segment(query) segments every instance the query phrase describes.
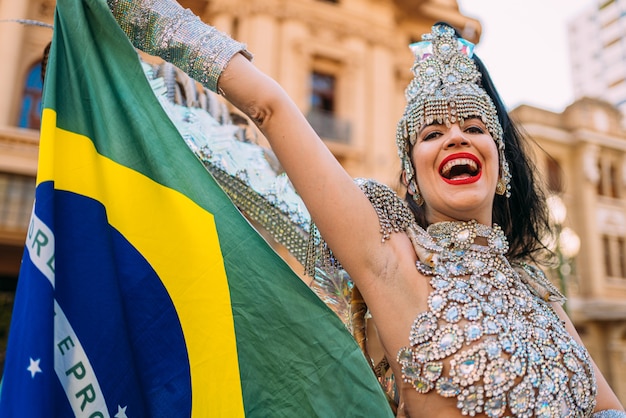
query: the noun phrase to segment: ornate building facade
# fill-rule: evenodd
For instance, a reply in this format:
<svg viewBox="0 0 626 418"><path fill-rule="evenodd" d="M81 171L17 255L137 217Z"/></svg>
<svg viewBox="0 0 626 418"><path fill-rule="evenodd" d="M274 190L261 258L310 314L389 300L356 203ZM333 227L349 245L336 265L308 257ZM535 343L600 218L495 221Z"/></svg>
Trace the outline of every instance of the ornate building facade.
<svg viewBox="0 0 626 418"><path fill-rule="evenodd" d="M407 45L417 40L438 20L448 21L461 29L470 40L477 41L480 34L480 24L475 20L461 15L456 1L438 0L425 1L317 0L269 0L261 2L222 0L208 1L203 11L203 18L245 43L255 55L255 65L280 83L300 108L346 169L353 175L374 177L387 183L397 182L398 165L395 148L388 146L394 142L395 125L405 105L404 90L410 80L410 67L413 59Z"/></svg>
<svg viewBox="0 0 626 418"><path fill-rule="evenodd" d="M535 163L546 183L548 192L561 197L568 215L559 226L575 232L561 235L560 249L580 242L577 254L567 254L551 273L556 284L562 280L568 295L567 308L587 348L623 403L626 401L626 133L621 122L622 117L618 109L606 102L595 99L584 98L574 102L561 113L555 113L545 110L523 105L513 110L511 114L534 140Z"/></svg>
<svg viewBox="0 0 626 418"><path fill-rule="evenodd" d="M409 82L412 57L407 45L417 40L437 21L446 21L458 27L467 39L478 42L481 31L480 22L460 13L456 0L221 0L180 0L181 4L194 10L201 18L246 43L255 56L255 64L281 84L298 105L338 159L354 177L372 177L395 188L398 184L399 166L395 144L395 127L404 107L404 89ZM572 104L562 115L523 106L513 112L557 163L541 155L537 163L547 178L560 172L554 164L562 167L563 188L554 192L562 192L570 214L566 223L578 233L582 242L575 269L570 275L570 312L592 354L624 403L626 396L626 352L626 278L625 253L626 219L626 133L616 127L614 109L605 104L583 101ZM0 39L11 39L11 42L0 42L0 87L4 94L0 98L0 297L0 313L7 311L15 286L32 203L36 171L42 54L53 33L47 28L0 22ZM0 0L0 19L32 19L52 24L55 0ZM3 355L6 320L0 314L0 364ZM585 110L589 106L601 112Z"/></svg>

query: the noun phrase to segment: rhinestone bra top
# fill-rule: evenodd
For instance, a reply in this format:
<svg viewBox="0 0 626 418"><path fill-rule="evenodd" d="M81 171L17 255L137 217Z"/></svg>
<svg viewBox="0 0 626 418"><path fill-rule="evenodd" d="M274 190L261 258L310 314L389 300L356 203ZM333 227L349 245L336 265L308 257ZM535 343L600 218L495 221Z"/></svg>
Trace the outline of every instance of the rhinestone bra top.
<svg viewBox="0 0 626 418"><path fill-rule="evenodd" d="M509 248L506 239L499 226L489 227L471 221L438 223L418 232L418 243L435 254L434 262L429 265L417 261L417 269L429 278L432 291L428 298L428 310L418 315L412 326L408 346L399 351L397 360L401 364L404 381L410 383L419 394L434 391L443 397L457 397L457 406L465 416L483 412L490 417L500 417L508 413L516 417L581 417L590 415L595 405L595 381L589 355L570 335L549 304L538 296L525 282L504 256ZM474 244L475 237L487 238L487 246ZM540 271L527 269L528 274L538 275Z"/></svg>
<svg viewBox="0 0 626 418"><path fill-rule="evenodd" d="M411 327L408 345L398 352L397 359L402 368L402 379L420 393L434 392L444 397L456 398L456 405L462 414L472 416L482 413L490 417L581 417L590 416L595 406L596 386L591 360L587 351L572 338L548 302L563 298L538 268L522 263L511 264L507 259L508 243L501 229L496 225L490 227L474 222L448 222L433 224L426 231L417 225L409 209L397 202L404 202L388 187L372 181L361 182L360 186L372 203L379 217L384 241L394 232L405 231L411 239L421 260L416 263L417 269L430 279L431 292L428 298L428 310L418 315ZM487 245L477 245L474 240L481 236Z"/></svg>

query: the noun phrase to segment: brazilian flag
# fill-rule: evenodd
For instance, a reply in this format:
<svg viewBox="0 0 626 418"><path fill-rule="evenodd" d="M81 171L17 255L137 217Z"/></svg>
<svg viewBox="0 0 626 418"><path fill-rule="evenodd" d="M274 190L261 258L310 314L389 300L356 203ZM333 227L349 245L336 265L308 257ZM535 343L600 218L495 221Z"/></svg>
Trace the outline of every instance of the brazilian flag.
<svg viewBox="0 0 626 418"><path fill-rule="evenodd" d="M117 24L103 0L58 0L50 59L46 74L36 197L19 278L0 399L1 417L114 417L118 418L173 417L385 417L392 416L380 387L355 342L338 319L287 266L246 221L186 145L158 103L143 72L136 51Z"/></svg>

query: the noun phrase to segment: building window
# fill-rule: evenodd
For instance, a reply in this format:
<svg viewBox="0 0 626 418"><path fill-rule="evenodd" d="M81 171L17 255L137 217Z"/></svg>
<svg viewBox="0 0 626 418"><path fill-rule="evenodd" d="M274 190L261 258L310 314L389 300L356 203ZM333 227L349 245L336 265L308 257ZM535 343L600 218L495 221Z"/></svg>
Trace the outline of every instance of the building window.
<svg viewBox="0 0 626 418"><path fill-rule="evenodd" d="M620 197L619 188L620 184L618 172L614 162L611 162L610 167L610 191L611 197L615 198L619 198Z"/></svg>
<svg viewBox="0 0 626 418"><path fill-rule="evenodd" d="M341 62L335 61L318 57L316 61L310 76L310 107L307 117L308 121L322 139L345 144L350 144L350 125L349 121L339 117L340 113L341 105L339 98L340 75L342 70Z"/></svg>
<svg viewBox="0 0 626 418"><path fill-rule="evenodd" d="M598 181L596 183L596 192L599 196L604 195L603 187L604 179L603 167L602 166L601 160L598 160L597 165L597 167L599 175Z"/></svg>
<svg viewBox="0 0 626 418"><path fill-rule="evenodd" d="M334 75L315 72L311 73L311 108L324 112L330 113L334 113L335 109L336 87L336 78Z"/></svg>
<svg viewBox="0 0 626 418"><path fill-rule="evenodd" d="M613 277L615 272L613 270L611 245L609 236L604 235L606 236L602 236L602 245L604 254L604 258L605 270L606 277Z"/></svg>
<svg viewBox="0 0 626 418"><path fill-rule="evenodd" d="M559 163L556 159L549 157L546 162L547 180L547 184L548 190L552 193L556 194L560 194L563 190L562 178L563 176L562 169Z"/></svg>
<svg viewBox="0 0 626 418"><path fill-rule="evenodd" d="M21 112L19 117L18 126L23 128L40 129L41 115L41 104L43 86L42 75L42 63L39 62L30 69L26 78L22 100Z"/></svg>
<svg viewBox="0 0 626 418"><path fill-rule="evenodd" d="M626 241L624 237L620 237L617 239L618 249L618 255L617 253L620 270L620 277L625 278L626 278Z"/></svg>
<svg viewBox="0 0 626 418"><path fill-rule="evenodd" d="M597 191L598 195L614 198L621 198L621 193L620 188L622 184L619 173L620 171L616 165L615 161L612 161L608 158L604 158L603 161L598 161L598 168L600 176L597 186Z"/></svg>
<svg viewBox="0 0 626 418"><path fill-rule="evenodd" d="M626 237L622 236L604 235L602 237L602 249L604 253L604 260L606 277L617 278L622 278L626 279Z"/></svg>

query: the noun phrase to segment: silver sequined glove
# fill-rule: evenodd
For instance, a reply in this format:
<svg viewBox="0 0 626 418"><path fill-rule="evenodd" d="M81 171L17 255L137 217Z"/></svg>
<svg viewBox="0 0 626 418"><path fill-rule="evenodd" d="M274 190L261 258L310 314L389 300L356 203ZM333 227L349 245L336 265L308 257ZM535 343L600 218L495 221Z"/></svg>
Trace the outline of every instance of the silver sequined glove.
<svg viewBox="0 0 626 418"><path fill-rule="evenodd" d="M591 418L626 418L626 412L617 410L604 410L593 414Z"/></svg>
<svg viewBox="0 0 626 418"><path fill-rule="evenodd" d="M223 70L234 55L240 52L249 59L253 58L244 45L234 40L227 35L204 23L188 9L183 9L175 0L107 0L108 5L118 23L136 48L154 56L158 56L173 64L212 91L218 92L218 80Z"/></svg>

